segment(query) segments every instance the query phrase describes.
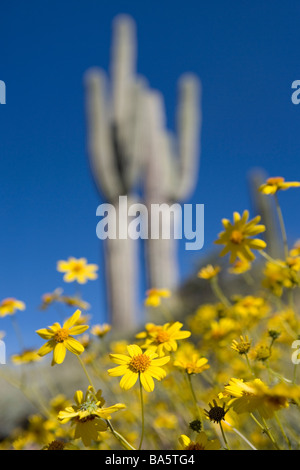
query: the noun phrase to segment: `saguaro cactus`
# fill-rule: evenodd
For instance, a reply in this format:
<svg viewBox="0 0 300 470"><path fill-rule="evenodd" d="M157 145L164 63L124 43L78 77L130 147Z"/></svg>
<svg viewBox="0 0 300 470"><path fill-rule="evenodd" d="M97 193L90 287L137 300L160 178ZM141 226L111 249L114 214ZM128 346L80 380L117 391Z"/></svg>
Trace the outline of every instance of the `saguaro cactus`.
<svg viewBox="0 0 300 470"><path fill-rule="evenodd" d="M128 222L127 218L120 220L122 212L119 208L119 196L128 195L128 204L135 202L134 189L139 175L143 172L145 188L144 194L150 214L152 204L171 204L176 201L181 201L188 197L196 184L200 122L199 101L200 87L197 78L192 75L184 75L179 83L179 104L177 114L177 139L166 130L163 101L160 94L149 89L144 79L135 76L135 58L136 54L134 22L126 16L116 18L114 25L114 41L112 51L111 83L109 101L106 86L105 72L93 68L86 74L88 130L88 150L91 169L99 191L115 208L124 237L106 240L106 258L108 291L110 302L111 320L115 327L127 329L134 325L136 321L137 265L137 241L127 238ZM178 272L176 250L176 242L173 238L166 240L160 236L156 240L151 239L151 218L148 222L150 238L146 240L148 281L149 287L159 287L175 289L178 279Z"/></svg>
<svg viewBox="0 0 300 470"><path fill-rule="evenodd" d="M201 86L198 80L194 75L189 74L182 76L179 82L179 102L177 112L177 138L169 133L165 127L165 114L162 96L156 92L148 92L147 110L149 114L149 136L148 154L146 159L145 196L147 205L150 209L152 204L166 204L170 205L177 201L181 202L189 197L195 187L198 176L199 140L201 124L200 99ZM146 244L148 273L148 282L152 287L174 289L178 286L178 270L176 241L173 237L164 240L160 235L159 239L148 239Z"/></svg>
<svg viewBox="0 0 300 470"><path fill-rule="evenodd" d="M115 208L119 227L126 235L128 223L127 218L120 221L119 204L119 196L128 195L128 205L134 200L133 190L139 174L140 166L139 160L141 153L139 147L141 132L141 111L143 81L135 75L135 58L136 52L134 23L128 16L118 16L114 23L113 46L112 50L111 87L109 95L106 85L105 72L93 68L86 73L86 83L88 130L88 151L92 173L99 191ZM116 239L107 239L105 248L106 268L108 293L111 316L110 320L116 328L129 329L136 323L138 282L137 269L137 242L126 237L120 239L117 235Z"/></svg>

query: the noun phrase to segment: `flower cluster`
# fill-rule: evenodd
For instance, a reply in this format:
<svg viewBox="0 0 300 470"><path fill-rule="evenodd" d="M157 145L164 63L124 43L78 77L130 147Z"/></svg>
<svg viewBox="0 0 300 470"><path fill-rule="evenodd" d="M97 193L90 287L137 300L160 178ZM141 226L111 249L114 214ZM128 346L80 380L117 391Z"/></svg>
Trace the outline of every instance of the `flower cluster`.
<svg viewBox="0 0 300 470"><path fill-rule="evenodd" d="M283 249L272 257L262 236L267 229L258 215L251 219L248 211L233 213L233 219L222 219L223 229L214 243L222 246L219 263L212 261L200 266L192 284L200 292L199 302L194 309L190 298L183 297L175 312L176 299L168 289L154 288L147 290L144 305L147 317L144 327L132 335L118 337L113 325L96 323L90 325L91 315L86 313L91 307L77 292L66 293L61 287L42 295L42 316L59 308L59 312L72 309L61 321L37 330L37 336L45 342L37 349L24 347L10 358L15 368L22 364L22 375L9 378L40 410L29 417L25 428L17 429L0 443L0 449L80 450L85 449L109 450L169 449L190 451L232 449L282 450L299 448L300 378L297 365L300 361L300 313L299 309L300 265L300 241L289 244L279 201L280 191L300 186L300 182L286 182L281 176L267 179L259 189L262 197L271 196L277 211ZM97 266L82 258L72 258L57 263L57 269L67 286L72 282L82 285L97 278ZM0 317L10 317L20 338L21 329L17 327L17 316L26 309L25 303L15 298L5 298L0 303ZM46 376L44 388L34 374ZM49 367L46 356L51 353L53 359L49 362L56 368ZM81 391L75 384L84 382ZM57 393L67 383L64 393ZM110 398L107 406L103 396Z"/></svg>

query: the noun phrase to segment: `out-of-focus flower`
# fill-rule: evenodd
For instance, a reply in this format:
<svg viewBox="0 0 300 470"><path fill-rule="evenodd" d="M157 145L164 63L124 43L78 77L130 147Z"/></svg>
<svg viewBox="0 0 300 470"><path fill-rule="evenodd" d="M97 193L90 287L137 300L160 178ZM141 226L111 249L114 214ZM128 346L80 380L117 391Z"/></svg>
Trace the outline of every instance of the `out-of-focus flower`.
<svg viewBox="0 0 300 470"><path fill-rule="evenodd" d="M90 309L90 304L87 302L76 296L62 296L60 299L61 302L68 306L78 308L85 311Z"/></svg>
<svg viewBox="0 0 300 470"><path fill-rule="evenodd" d="M297 240L294 245L292 249L291 249L289 254L293 257L294 256L300 256L300 240Z"/></svg>
<svg viewBox="0 0 300 470"><path fill-rule="evenodd" d="M263 362L267 360L271 357L272 352L271 348L267 344L261 343L259 344L257 344L253 350L251 352L251 358L254 360L261 361Z"/></svg>
<svg viewBox="0 0 300 470"><path fill-rule="evenodd" d="M187 338L191 336L191 332L187 331L180 331L183 325L182 323L178 322L172 323L167 323L163 325L161 329L154 330L150 332L148 338L142 348L150 348L156 352L160 357L164 355L166 350L168 352L177 350L177 341L183 339Z"/></svg>
<svg viewBox="0 0 300 470"><path fill-rule="evenodd" d="M190 343L185 343L177 352L175 357L174 366L179 368L189 374L198 374L210 368L208 361L205 357L201 357L199 353L195 351L193 345L189 344Z"/></svg>
<svg viewBox="0 0 300 470"><path fill-rule="evenodd" d="M111 329L111 325L105 323L101 325L100 324L94 325L91 329L91 334L100 338L104 337Z"/></svg>
<svg viewBox="0 0 300 470"><path fill-rule="evenodd" d="M66 423L70 421L75 425L75 433L74 438L79 439L80 438L85 446L90 446L92 441L97 441L99 437L100 432L106 431L107 427L106 419L107 420L111 418L111 414L125 408L125 405L118 403L109 407L103 407L105 401L102 396L102 391L100 390L95 394L91 386L89 386L85 396L81 390L76 391L74 398L75 405L68 407L64 410L59 412L58 418L62 423Z"/></svg>
<svg viewBox="0 0 300 470"><path fill-rule="evenodd" d="M232 308L233 313L237 319L243 322L244 327L249 328L251 327L263 318L266 318L270 310L270 306L264 298L260 297L250 296L251 295L243 297L236 296L234 299L234 304Z"/></svg>
<svg viewBox="0 0 300 470"><path fill-rule="evenodd" d="M236 275L244 273L250 270L251 268L251 262L241 259L236 259L236 260L232 266L228 269L228 273L229 272Z"/></svg>
<svg viewBox="0 0 300 470"><path fill-rule="evenodd" d="M42 450L46 450L48 451L55 450L53 451L72 450L76 450L76 446L75 446L70 443L69 443L59 440L56 439L54 440L42 448Z"/></svg>
<svg viewBox="0 0 300 470"><path fill-rule="evenodd" d="M128 390L133 387L138 379L139 378L144 389L148 392L154 391L154 384L153 377L159 381L166 377L166 371L160 367L164 365L170 360L170 356L165 356L159 359L157 354L151 350L143 352L139 346L135 345L128 345L127 349L129 356L121 354L110 354L110 358L114 363L119 364L117 367L108 370L109 375L114 377L123 376L120 382L120 387L125 390Z"/></svg>
<svg viewBox="0 0 300 470"><path fill-rule="evenodd" d="M262 282L263 287L270 290L273 294L279 297L282 295L284 288L290 289L295 287L300 284L300 279L298 271L288 265L288 263L281 260L276 260L272 261L268 261L265 266L263 273L265 277Z"/></svg>
<svg viewBox="0 0 300 470"><path fill-rule="evenodd" d="M194 442L189 437L185 435L181 435L179 439L179 442L183 449L184 450L218 450L222 447L221 446L220 442L217 440L208 440L207 436L206 435L203 431L199 433L198 434Z"/></svg>
<svg viewBox="0 0 300 470"><path fill-rule="evenodd" d="M285 179L282 177L272 177L267 179L266 183L262 184L259 188L259 191L263 193L264 194L274 194L278 192L276 191L282 190L286 190L292 187L300 187L300 182L285 182Z"/></svg>
<svg viewBox="0 0 300 470"><path fill-rule="evenodd" d="M40 361L43 358L38 354L39 353L35 350L28 349L23 351L19 354L16 354L11 356L11 361L15 364L26 364Z"/></svg>
<svg viewBox="0 0 300 470"><path fill-rule="evenodd" d="M222 318L218 321L211 322L210 328L205 335L205 339L208 341L218 342L221 347L223 341L228 339L228 335L229 336L238 331L240 331L240 327L239 323L234 320L230 318Z"/></svg>
<svg viewBox="0 0 300 470"><path fill-rule="evenodd" d="M233 224L227 219L223 219L222 222L225 230L219 234L219 238L215 242L215 244L220 244L225 245L219 256L224 256L228 253L230 253L230 263L234 263L237 258L248 261L253 261L255 257L251 250L260 250L266 248L266 244L262 239L250 238L266 230L264 225L257 225L261 219L260 215L248 222L249 213L246 209L242 216L237 212L234 212L233 217Z"/></svg>
<svg viewBox="0 0 300 470"><path fill-rule="evenodd" d="M8 315L12 315L16 313L17 309L22 311L26 309L25 303L21 301L14 298L6 298L1 301L0 306L0 317L4 317Z"/></svg>
<svg viewBox="0 0 300 470"><path fill-rule="evenodd" d="M156 325L153 323L147 323L145 326L145 331L140 332L134 336L138 339L142 339L149 338L152 333L156 333L163 330L163 326L161 325Z"/></svg>
<svg viewBox="0 0 300 470"><path fill-rule="evenodd" d="M51 293L45 293L42 297L42 303L40 307L41 310L46 310L50 305L56 301L58 301L61 299L61 295L63 291L61 288L57 288Z"/></svg>
<svg viewBox="0 0 300 470"><path fill-rule="evenodd" d="M220 266L214 266L210 264L200 270L198 274L198 277L202 279L206 279L209 280L217 276L221 269Z"/></svg>
<svg viewBox="0 0 300 470"><path fill-rule="evenodd" d="M81 314L81 310L77 310L62 326L59 323L55 323L51 326L47 328L38 330L36 332L41 338L48 340L39 350L38 353L41 357L53 351L53 356L52 365L60 364L64 361L67 349L75 355L80 355L84 350L84 348L80 342L75 339L72 335L78 335L84 333L89 327L86 325L75 325Z"/></svg>
<svg viewBox="0 0 300 470"><path fill-rule="evenodd" d="M66 273L63 278L65 282L71 282L76 281L80 284L85 284L89 280L95 280L98 276L96 272L94 272L98 270L98 266L95 264L87 264L87 260L84 258L77 259L73 257L69 257L67 261L58 261L57 266L57 270L60 272Z"/></svg>
<svg viewBox="0 0 300 470"><path fill-rule="evenodd" d="M264 419L272 418L276 411L282 408L287 408L289 405L289 400L299 396L299 391L297 387L290 387L282 383L270 388L263 382L259 378L249 382L245 382L240 379L232 378L227 386L225 386L225 394L232 398L228 404L238 414L247 412L251 413L255 411L258 411Z"/></svg>
<svg viewBox="0 0 300 470"><path fill-rule="evenodd" d="M160 289L152 288L146 292L145 306L157 307L161 305L161 298L168 298L171 296L171 292L169 290L165 289Z"/></svg>

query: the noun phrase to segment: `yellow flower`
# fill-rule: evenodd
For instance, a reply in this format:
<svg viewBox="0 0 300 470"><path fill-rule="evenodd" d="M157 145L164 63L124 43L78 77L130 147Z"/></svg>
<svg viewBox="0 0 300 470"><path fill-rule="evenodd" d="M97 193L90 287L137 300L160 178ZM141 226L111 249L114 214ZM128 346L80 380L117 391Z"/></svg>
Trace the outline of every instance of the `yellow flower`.
<svg viewBox="0 0 300 470"><path fill-rule="evenodd" d="M85 395L81 390L75 392L74 400L76 404L66 408L65 410L59 412L58 418L62 423L66 423L71 420L73 425L75 423L75 431L74 438L79 439L80 438L85 446L90 446L92 441L98 441L100 432L106 431L107 425L106 420L111 419L111 414L125 408L125 405L118 403L112 406L105 408L103 406L105 402L102 396L102 391L100 390L96 393L94 393L93 388L89 386Z"/></svg>
<svg viewBox="0 0 300 470"><path fill-rule="evenodd" d="M256 345L253 351L252 350L251 358L255 360L264 362L265 361L271 357L272 352L271 347L263 343L260 344Z"/></svg>
<svg viewBox="0 0 300 470"><path fill-rule="evenodd" d="M233 340L232 343L231 348L237 352L241 355L246 354L249 352L251 345L251 340L250 342L248 336L244 336L246 337L240 336L240 341Z"/></svg>
<svg viewBox="0 0 300 470"><path fill-rule="evenodd" d="M156 325L152 323L147 323L145 326L145 331L139 332L141 333L136 334L135 338L140 339L149 338L151 334L152 333L156 333L163 330L163 326L159 325Z"/></svg>
<svg viewBox="0 0 300 470"><path fill-rule="evenodd" d="M101 325L97 324L98 325L94 325L91 330L91 334L100 338L104 337L111 329L111 325L105 324Z"/></svg>
<svg viewBox="0 0 300 470"><path fill-rule="evenodd" d="M161 305L161 298L168 298L171 296L171 292L169 290L165 289L160 289L152 288L146 292L146 296L145 303L146 306L157 307Z"/></svg>
<svg viewBox="0 0 300 470"><path fill-rule="evenodd" d="M220 345L222 345L222 341L230 335L234 333L238 330L240 329L240 325L232 319L230 318L222 318L218 321L215 321L211 322L210 329L206 334L205 337L206 340L210 341L210 340L214 341L221 342Z"/></svg>
<svg viewBox="0 0 300 470"><path fill-rule="evenodd" d="M268 179L267 179L266 183L260 186L259 191L263 193L264 194L274 194L278 192L276 191L282 190L286 190L292 187L300 187L300 182L285 182L285 179L282 177L272 177Z"/></svg>
<svg viewBox="0 0 300 470"><path fill-rule="evenodd" d="M69 296L62 296L60 299L61 302L68 306L72 307L76 307L82 310L88 310L90 309L90 305L89 303L84 301L78 297L76 296L73 297Z"/></svg>
<svg viewBox="0 0 300 470"><path fill-rule="evenodd" d="M149 333L149 337L146 341L142 348L150 348L156 352L160 357L164 355L166 351L177 351L177 343L176 341L190 337L191 333L188 331L180 331L183 324L179 322L175 322L173 323L166 323L160 328L156 330L155 329Z"/></svg>
<svg viewBox="0 0 300 470"><path fill-rule="evenodd" d="M60 299L60 297L63 291L62 289L58 288L51 293L45 293L42 297L42 303L40 307L41 310L46 310L53 302L61 300Z"/></svg>
<svg viewBox="0 0 300 470"><path fill-rule="evenodd" d="M182 369L189 374L198 374L210 368L208 364L208 360L204 357L200 357L200 354L194 350L194 346L190 343L186 343L180 348L176 354L175 360L173 365Z"/></svg>
<svg viewBox="0 0 300 470"><path fill-rule="evenodd" d="M252 327L255 323L261 319L266 317L270 310L269 304L262 297L249 296L241 297L236 296L234 299L235 302L233 306L233 313L236 314L237 318L243 321L243 325L246 329Z"/></svg>
<svg viewBox="0 0 300 470"><path fill-rule="evenodd" d="M209 441L206 435L203 431L199 433L198 434L195 441L191 441L189 437L185 435L181 435L179 439L180 444L184 450L219 450L221 446L219 441L217 440L213 440Z"/></svg>
<svg viewBox="0 0 300 470"><path fill-rule="evenodd" d="M263 240L250 238L266 230L264 225L257 225L261 218L259 215L247 223L249 216L249 212L245 210L242 216L238 212L234 212L233 217L233 224L227 219L223 219L222 222L225 230L219 234L219 239L215 241L215 244L220 244L225 245L219 256L224 256L230 252L230 263L234 263L237 258L248 261L253 261L255 257L251 250L255 249L260 250L265 248L266 244Z"/></svg>
<svg viewBox="0 0 300 470"><path fill-rule="evenodd" d="M291 251L290 249L290 256L300 256L300 240L297 240L294 245L292 249Z"/></svg>
<svg viewBox="0 0 300 470"><path fill-rule="evenodd" d="M154 384L153 377L159 381L166 377L166 372L160 367L166 364L170 359L169 355L159 359L157 354L151 350L143 352L139 346L135 345L128 345L127 349L129 356L121 354L110 354L110 357L114 363L119 364L117 367L108 370L109 375L114 377L123 376L120 382L120 387L125 390L128 390L134 386L138 378L139 378L144 389L148 392L154 391Z"/></svg>
<svg viewBox="0 0 300 470"><path fill-rule="evenodd" d="M58 261L57 266L57 271L66 273L63 278L65 282L71 282L76 281L81 284L85 284L89 280L95 280L98 276L96 272L94 272L98 270L98 266L95 264L87 264L87 260L84 258L77 259L71 256L67 261Z"/></svg>
<svg viewBox="0 0 300 470"><path fill-rule="evenodd" d="M38 352L34 350L28 349L29 350L25 350L20 354L11 356L11 361L16 364L26 364L39 361L42 359Z"/></svg>
<svg viewBox="0 0 300 470"><path fill-rule="evenodd" d="M217 305L213 304L203 304L197 309L196 313L188 318L188 324L193 334L202 335L206 331L213 320L222 316L224 309L224 305L219 303Z"/></svg>
<svg viewBox="0 0 300 470"><path fill-rule="evenodd" d="M44 339L49 340L38 350L38 355L43 356L53 351L53 356L52 365L60 364L64 361L67 349L75 355L80 355L84 350L84 348L80 342L75 339L72 335L79 335L86 331L89 327L86 325L76 325L77 322L81 314L81 310L77 310L62 326L58 323L55 323L51 326L47 328L38 330L35 332Z"/></svg>
<svg viewBox="0 0 300 470"><path fill-rule="evenodd" d="M289 406L289 399L293 398L298 392L293 387L289 388L286 384L279 384L271 389L263 382L259 378L249 382L242 381L244 380L232 378L227 386L225 386L225 394L231 397L235 397L227 404L238 414L246 412L251 413L255 411L259 412L263 418L267 419L273 417L275 411Z"/></svg>
<svg viewBox="0 0 300 470"><path fill-rule="evenodd" d="M300 284L300 280L297 268L290 267L289 261L285 262L278 259L273 261L268 261L265 266L263 273L265 277L262 282L263 287L268 289L275 295L279 297L282 295L284 288L290 289L299 285Z"/></svg>
<svg viewBox="0 0 300 470"><path fill-rule="evenodd" d="M1 301L0 306L0 317L4 317L8 315L13 315L18 310L25 310L25 303L21 301L14 298L6 298Z"/></svg>
<svg viewBox="0 0 300 470"><path fill-rule="evenodd" d="M220 266L216 266L208 265L207 266L203 268L199 271L198 276L200 278L209 280L217 276L221 269Z"/></svg>
<svg viewBox="0 0 300 470"><path fill-rule="evenodd" d="M233 274L241 274L246 272L250 270L251 268L251 264L249 261L241 259L236 259L232 267L229 268L228 271L229 272Z"/></svg>

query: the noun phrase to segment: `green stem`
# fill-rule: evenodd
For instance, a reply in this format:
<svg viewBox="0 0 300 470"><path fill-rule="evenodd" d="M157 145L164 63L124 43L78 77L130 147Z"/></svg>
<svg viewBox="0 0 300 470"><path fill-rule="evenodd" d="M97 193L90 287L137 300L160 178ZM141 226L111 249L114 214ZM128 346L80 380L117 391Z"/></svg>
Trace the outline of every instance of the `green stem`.
<svg viewBox="0 0 300 470"><path fill-rule="evenodd" d="M291 443L285 432L280 420L277 414L278 413L274 413L275 419L278 425L283 436L283 437L287 443L289 450L291 450Z"/></svg>
<svg viewBox="0 0 300 470"><path fill-rule="evenodd" d="M89 383L91 387L95 398L96 398L95 396L96 390L91 379L87 370L84 363L79 355L77 357L86 376Z"/></svg>
<svg viewBox="0 0 300 470"><path fill-rule="evenodd" d="M139 450L141 450L142 445L144 436L145 421L144 418L144 408L143 391L141 381L139 376L140 394L141 407L142 425L142 430L141 434L140 443L138 449Z"/></svg>
<svg viewBox="0 0 300 470"><path fill-rule="evenodd" d="M216 276L211 279L211 286L213 291L215 295L221 302L225 307L230 308L231 306L230 302L229 301L222 291L220 287Z"/></svg>
<svg viewBox="0 0 300 470"><path fill-rule="evenodd" d="M106 422L109 428L114 436L121 444L126 450L136 450L123 436L114 429L110 421L110 420L107 419Z"/></svg>
<svg viewBox="0 0 300 470"><path fill-rule="evenodd" d="M274 195L275 203L279 221L282 237L283 241L285 258L286 260L288 257L288 244L286 231L283 216L279 202L277 194L275 193Z"/></svg>
<svg viewBox="0 0 300 470"><path fill-rule="evenodd" d="M293 375L292 384L295 384L296 383L297 375L297 365L299 364L295 363L294 366L293 371Z"/></svg>
<svg viewBox="0 0 300 470"><path fill-rule="evenodd" d="M234 432L246 442L252 450L257 450L253 444L239 431L231 425L231 424L224 420L225 424L230 427L233 431Z"/></svg>
<svg viewBox="0 0 300 470"><path fill-rule="evenodd" d="M223 427L221 422L220 420L219 424L221 431L222 435L225 445L226 449L229 450L230 450L229 446L228 445L227 439L226 438L225 433L223 429Z"/></svg>
<svg viewBox="0 0 300 470"><path fill-rule="evenodd" d="M281 450L280 449L274 438L269 430L265 421L264 418L261 417L262 421L263 421L263 425L258 421L252 413L250 413L250 415L251 417L260 428L269 438L277 450Z"/></svg>
<svg viewBox="0 0 300 470"><path fill-rule="evenodd" d="M15 333L16 336L20 346L21 350L25 350L25 348L23 338L20 327L19 326L18 322L14 314L13 316L11 316L12 325L14 329Z"/></svg>
<svg viewBox="0 0 300 470"><path fill-rule="evenodd" d="M273 258L269 255L263 250L259 250L259 252L261 255L262 256L268 261L272 263L281 267L281 268L284 267L284 266L283 262L278 261Z"/></svg>
<svg viewBox="0 0 300 470"><path fill-rule="evenodd" d="M196 412L196 414L199 420L201 425L201 430L202 428L202 419L199 408L197 403L197 399L195 393L192 383L191 376L192 375L187 372L186 373L187 377L189 385L189 386L193 400L194 405Z"/></svg>
<svg viewBox="0 0 300 470"><path fill-rule="evenodd" d="M245 353L245 356L248 367L252 375L255 377L255 374L251 366L247 353Z"/></svg>

